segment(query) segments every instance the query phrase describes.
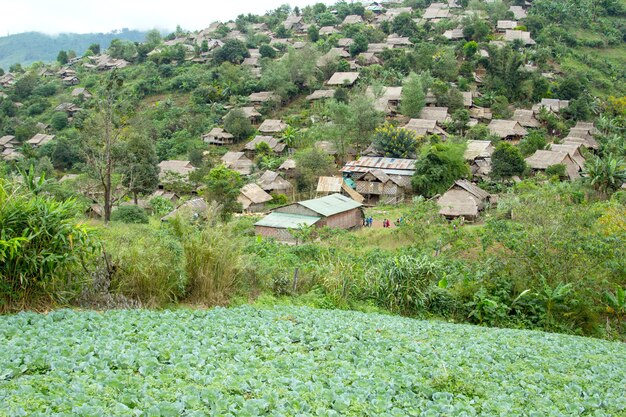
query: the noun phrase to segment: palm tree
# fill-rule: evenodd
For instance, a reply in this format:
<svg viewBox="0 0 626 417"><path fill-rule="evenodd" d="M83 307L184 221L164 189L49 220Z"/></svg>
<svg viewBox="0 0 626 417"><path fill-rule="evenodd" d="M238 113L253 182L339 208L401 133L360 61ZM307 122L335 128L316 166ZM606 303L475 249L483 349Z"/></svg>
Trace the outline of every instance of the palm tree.
<svg viewBox="0 0 626 417"><path fill-rule="evenodd" d="M599 157L587 162L585 172L590 180L591 185L597 190L604 194L617 190L626 182L626 163L623 159L614 157L611 153L603 158L599 158Z"/></svg>

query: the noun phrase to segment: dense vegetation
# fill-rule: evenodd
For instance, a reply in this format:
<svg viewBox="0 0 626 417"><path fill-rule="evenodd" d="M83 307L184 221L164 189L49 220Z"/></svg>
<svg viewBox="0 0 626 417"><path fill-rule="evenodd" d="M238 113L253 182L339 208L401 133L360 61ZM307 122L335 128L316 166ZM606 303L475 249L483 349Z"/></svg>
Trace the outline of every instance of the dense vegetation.
<svg viewBox="0 0 626 417"><path fill-rule="evenodd" d="M35 62L43 62L47 63L55 61L59 51L72 51L80 56L86 52L90 45L96 44L107 45L114 39L122 39L135 42L140 42L144 40L146 32L126 29L109 33L76 34L68 33L59 34L54 36L36 32L29 32L0 37L0 68L4 68L5 71L15 64L27 66Z"/></svg>
<svg viewBox="0 0 626 417"><path fill-rule="evenodd" d="M623 1L596 2L536 0L524 22L538 45L526 47L517 41L493 46L496 20L511 19L510 2L469 2L459 11L464 39L449 41L441 35L460 22L416 23L429 1L406 1L415 11L375 25L342 25L340 34L320 35L318 27L339 25L345 16L357 14L372 22L376 18L359 4L338 3L333 9L321 4L294 11L315 29L298 34L282 24L292 11L284 6L263 16L242 16L211 34L223 44L210 51L209 41L184 43L198 35L178 30L164 38L151 31L143 43L113 40L106 51L108 58L128 65L118 69L97 68L88 57L79 57L71 68L84 92L76 94L54 74L65 66L69 53L58 54L58 65L11 66L16 82L3 88L0 100L0 136L14 135L19 156L0 163L0 256L3 278L0 294L2 312L61 305L166 307L180 302L207 305L232 305L266 299L330 308L375 309L415 317L427 317L492 326L535 329L624 340L626 336L625 191L619 191L626 179L626 76L624 72ZM404 219L400 227L385 230L369 229L354 232L305 229L296 231L300 245L291 247L254 237L253 216L233 216L242 206L236 201L240 188L266 170L275 170L291 155L297 164L292 195L273 195L272 205L314 196L319 175L337 175L337 166L373 146L388 157L415 157L414 197L398 207L373 207L366 213L378 219ZM491 140L495 146L492 175L478 184L499 197L498 208L488 208L480 222L471 226L442 219L432 198L445 191L458 179L472 176L464 155L468 139ZM594 122L598 150L585 150L584 178L565 183L563 166L553 166L543 175L534 176L522 158L562 141L578 121ZM276 135L286 149L281 155L264 143L254 148L253 175L245 177L222 165L220 158L228 150L239 150L259 131L239 107L249 106L249 94L270 91L275 98L257 107L262 119L281 119L288 126ZM475 90L475 103L497 118L511 118L514 108L528 108L545 98L569 99L569 107L558 112L538 111L536 126L517 144L495 137L483 121L471 123L463 94ZM304 97L323 86L333 73L351 69L347 58L332 55L341 38L353 41L347 54L355 56L394 33L409 37L411 46L381 51L377 63L362 63L355 86L341 86L324 102L308 103ZM413 135L399 126L422 111L428 94L435 105L448 107L450 118L437 124L448 134ZM210 205L204 216L159 220L174 208L173 202L152 195L159 184L187 201L198 196ZM375 107L385 88L404 86L399 114L388 116ZM175 175L159 178L158 162L173 159L189 161L196 169L187 180ZM223 127L236 143L227 147L208 145L200 137L215 127ZM37 149L24 142L43 131L56 137ZM259 66L239 65L257 48ZM263 24L275 39L252 28ZM319 146L322 140L335 149L331 154ZM460 16L467 9L486 18ZM553 8L570 11L555 19ZM104 220L87 220L85 213ZM296 49L293 38L305 43ZM137 208L141 199L148 211Z"/></svg>
<svg viewBox="0 0 626 417"><path fill-rule="evenodd" d="M0 415L92 415L125 416L221 415L228 416L287 415L407 416L430 415L463 416L573 415L616 416L626 413L623 387L626 382L626 348L623 344L518 330L489 330L466 326L403 319L379 315L298 308L255 309L248 307L206 311L112 311L101 313L59 311L46 315L24 313L0 319L0 342L9 348L0 351Z"/></svg>

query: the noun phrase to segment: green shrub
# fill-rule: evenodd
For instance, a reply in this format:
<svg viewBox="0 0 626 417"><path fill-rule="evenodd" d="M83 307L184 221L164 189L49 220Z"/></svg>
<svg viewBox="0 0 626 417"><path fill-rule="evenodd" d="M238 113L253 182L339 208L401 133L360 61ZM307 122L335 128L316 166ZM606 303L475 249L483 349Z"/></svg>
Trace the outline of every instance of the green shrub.
<svg viewBox="0 0 626 417"><path fill-rule="evenodd" d="M77 217L81 212L81 208L74 198L59 202L43 195L35 195L27 189L0 179L0 277L0 310L11 309L16 303L32 306L43 299L61 302L67 302L80 291L83 282L81 278L83 271L79 268L93 253L95 243L92 230L79 223Z"/></svg>
<svg viewBox="0 0 626 417"><path fill-rule="evenodd" d="M184 259L182 247L179 242L166 232L144 225L117 225L113 224L102 231L103 243L106 252L110 257L110 261L112 271L111 290L123 294L127 297L138 300L145 306L156 307L163 306L176 301L184 295L186 280L184 268Z"/></svg>
<svg viewBox="0 0 626 417"><path fill-rule="evenodd" d="M111 221L117 221L129 224L147 224L149 220L148 216L145 211L145 210L138 206L133 205L121 206L111 213Z"/></svg>

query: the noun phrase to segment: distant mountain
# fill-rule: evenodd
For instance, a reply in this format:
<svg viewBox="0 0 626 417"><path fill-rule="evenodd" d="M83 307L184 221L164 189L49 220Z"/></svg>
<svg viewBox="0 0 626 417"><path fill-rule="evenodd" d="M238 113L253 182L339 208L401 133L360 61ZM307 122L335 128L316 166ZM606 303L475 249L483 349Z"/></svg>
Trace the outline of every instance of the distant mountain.
<svg viewBox="0 0 626 417"><path fill-rule="evenodd" d="M56 35L48 35L37 32L29 32L0 37L0 66L6 70L13 64L17 63L28 65L37 61L50 62L56 60L57 55L60 50L73 50L79 55L83 54L92 43L99 43L102 49L106 49L112 40L118 38L133 41L143 41L147 32L141 31L124 29L108 33L99 33L81 34L67 33Z"/></svg>

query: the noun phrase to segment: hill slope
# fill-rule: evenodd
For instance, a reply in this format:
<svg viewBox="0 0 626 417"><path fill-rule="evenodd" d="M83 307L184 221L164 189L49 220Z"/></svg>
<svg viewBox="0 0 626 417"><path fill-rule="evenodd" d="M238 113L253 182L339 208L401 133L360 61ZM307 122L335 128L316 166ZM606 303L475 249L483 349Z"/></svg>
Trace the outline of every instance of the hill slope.
<svg viewBox="0 0 626 417"><path fill-rule="evenodd" d="M110 42L116 38L139 42L144 40L146 32L125 29L120 32L80 34L66 33L53 36L37 32L29 32L0 37L0 66L6 70L13 64L19 63L25 66L37 61L50 62L55 61L59 50L73 50L79 55L83 54L92 43L99 43L103 49L109 46Z"/></svg>
<svg viewBox="0 0 626 417"><path fill-rule="evenodd" d="M0 415L65 415L136 415L140 409L148 415L387 415L391 416L422 415L577 415L612 416L625 415L626 345L597 340L527 331L489 329L351 312L292 308L262 310L246 307L205 311L110 311L105 313L60 311L45 315L26 313L0 318L0 366Z"/></svg>

